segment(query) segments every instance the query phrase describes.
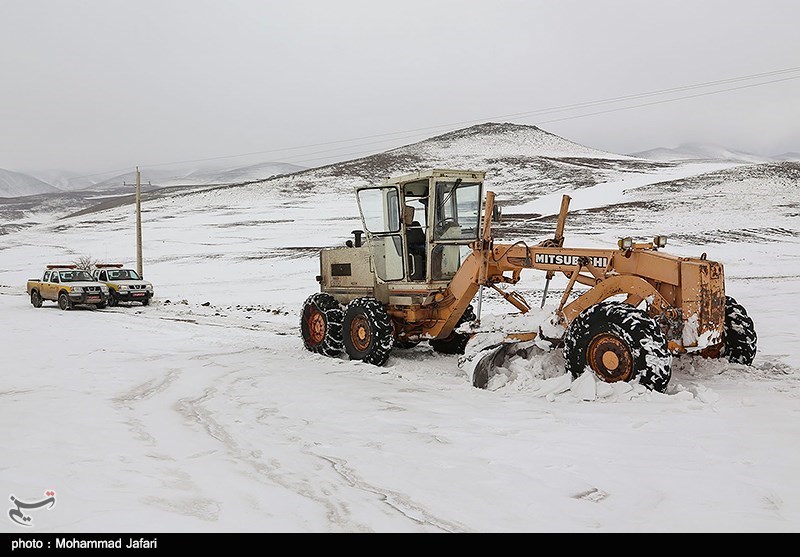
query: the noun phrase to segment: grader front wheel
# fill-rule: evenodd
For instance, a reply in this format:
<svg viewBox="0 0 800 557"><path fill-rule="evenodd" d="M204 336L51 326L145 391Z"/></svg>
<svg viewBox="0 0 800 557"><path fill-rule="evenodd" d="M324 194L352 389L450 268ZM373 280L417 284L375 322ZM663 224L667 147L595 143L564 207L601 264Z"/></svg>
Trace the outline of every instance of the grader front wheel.
<svg viewBox="0 0 800 557"><path fill-rule="evenodd" d="M725 320L722 355L732 362L747 365L751 365L755 357L757 349L757 337L754 324L743 306L730 296L726 296Z"/></svg>
<svg viewBox="0 0 800 557"><path fill-rule="evenodd" d="M649 389L660 392L665 392L671 376L671 356L664 337L657 323L644 312L622 302L605 301L585 310L569 324L564 341L564 352L567 370L576 379L588 368L599 378L605 382L630 381L636 380Z"/></svg>

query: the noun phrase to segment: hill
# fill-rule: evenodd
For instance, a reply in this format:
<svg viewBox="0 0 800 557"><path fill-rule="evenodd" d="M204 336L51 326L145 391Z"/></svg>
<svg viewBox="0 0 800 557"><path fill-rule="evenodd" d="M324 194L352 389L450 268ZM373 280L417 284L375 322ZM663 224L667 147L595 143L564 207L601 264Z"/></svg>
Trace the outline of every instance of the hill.
<svg viewBox="0 0 800 557"><path fill-rule="evenodd" d="M61 192L58 188L35 177L30 175L12 171L0 169L0 197L12 197L32 195L47 193L52 193Z"/></svg>

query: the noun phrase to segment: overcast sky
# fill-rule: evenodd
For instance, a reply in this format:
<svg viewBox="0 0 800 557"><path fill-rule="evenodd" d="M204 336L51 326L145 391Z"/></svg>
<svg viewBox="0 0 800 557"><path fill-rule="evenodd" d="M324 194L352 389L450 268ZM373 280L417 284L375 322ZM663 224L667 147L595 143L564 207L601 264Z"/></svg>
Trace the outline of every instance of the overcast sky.
<svg viewBox="0 0 800 557"><path fill-rule="evenodd" d="M630 0L626 1L441 0L366 1L171 0L1 0L0 5L0 123L0 168L22 171L60 168L91 172L259 152L257 156L222 159L217 163L235 165L263 161L283 161L312 166L374 152L482 121L508 121L536 125L574 141L597 148L624 153L688 142L715 143L764 155L800 150L800 78L800 70L749 80L561 112L514 117L510 115L800 67L800 4L797 0L709 1ZM784 81L660 104L559 121L551 120L779 79Z"/></svg>

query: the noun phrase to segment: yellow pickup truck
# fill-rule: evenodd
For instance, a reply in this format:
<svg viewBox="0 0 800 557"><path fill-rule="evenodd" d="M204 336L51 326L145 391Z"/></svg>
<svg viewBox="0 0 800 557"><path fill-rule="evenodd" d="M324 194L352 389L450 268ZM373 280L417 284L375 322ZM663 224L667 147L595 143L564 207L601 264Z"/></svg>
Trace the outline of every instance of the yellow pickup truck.
<svg viewBox="0 0 800 557"><path fill-rule="evenodd" d="M140 302L143 306L147 306L154 294L152 283L143 280L135 270L125 267L121 264L96 264L92 272L92 278L106 285L109 291L108 306L115 306L122 302Z"/></svg>
<svg viewBox="0 0 800 557"><path fill-rule="evenodd" d="M36 308L42 307L43 301L56 301L61 310L67 310L76 305L91 305L101 309L106 307L109 291L107 286L94 280L89 272L85 270L78 269L76 265L47 265L41 279L28 279L26 288L32 305Z"/></svg>

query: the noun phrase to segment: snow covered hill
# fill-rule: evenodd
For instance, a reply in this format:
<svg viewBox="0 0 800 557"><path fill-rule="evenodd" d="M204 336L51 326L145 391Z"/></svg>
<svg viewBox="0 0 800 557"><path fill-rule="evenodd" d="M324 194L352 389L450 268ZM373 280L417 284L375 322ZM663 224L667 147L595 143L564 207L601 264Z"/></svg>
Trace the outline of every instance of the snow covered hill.
<svg viewBox="0 0 800 557"><path fill-rule="evenodd" d="M150 188L193 185L226 184L247 182L257 180L262 180L276 175L296 172L305 169L303 167L286 163L274 162L266 162L247 166L200 168L193 166L162 168L141 168L141 182ZM135 183L136 177L135 171L130 171L95 183L83 188L95 191L118 191Z"/></svg>
<svg viewBox="0 0 800 557"><path fill-rule="evenodd" d="M624 174L643 174L676 167L678 163L651 161L601 151L577 144L533 126L503 123L487 123L455 131L412 144L361 158L271 178L262 183L244 187L232 186L238 193L231 196L262 196L268 191L298 198L320 195L351 195L355 186L379 183L387 177L433 168L465 168L487 170L493 182L506 196L508 202L520 203L564 187L582 188L602 183ZM729 162L719 164L730 166Z"/></svg>
<svg viewBox="0 0 800 557"><path fill-rule="evenodd" d="M0 169L0 197L12 197L34 195L44 193L55 193L61 190L31 175Z"/></svg>
<svg viewBox="0 0 800 557"><path fill-rule="evenodd" d="M751 164L769 162L776 160L791 160L778 157L767 157L741 151L729 149L718 145L699 143L685 143L673 148L666 148L662 147L634 153L630 156L651 160L666 161L693 160L698 161L725 161Z"/></svg>

